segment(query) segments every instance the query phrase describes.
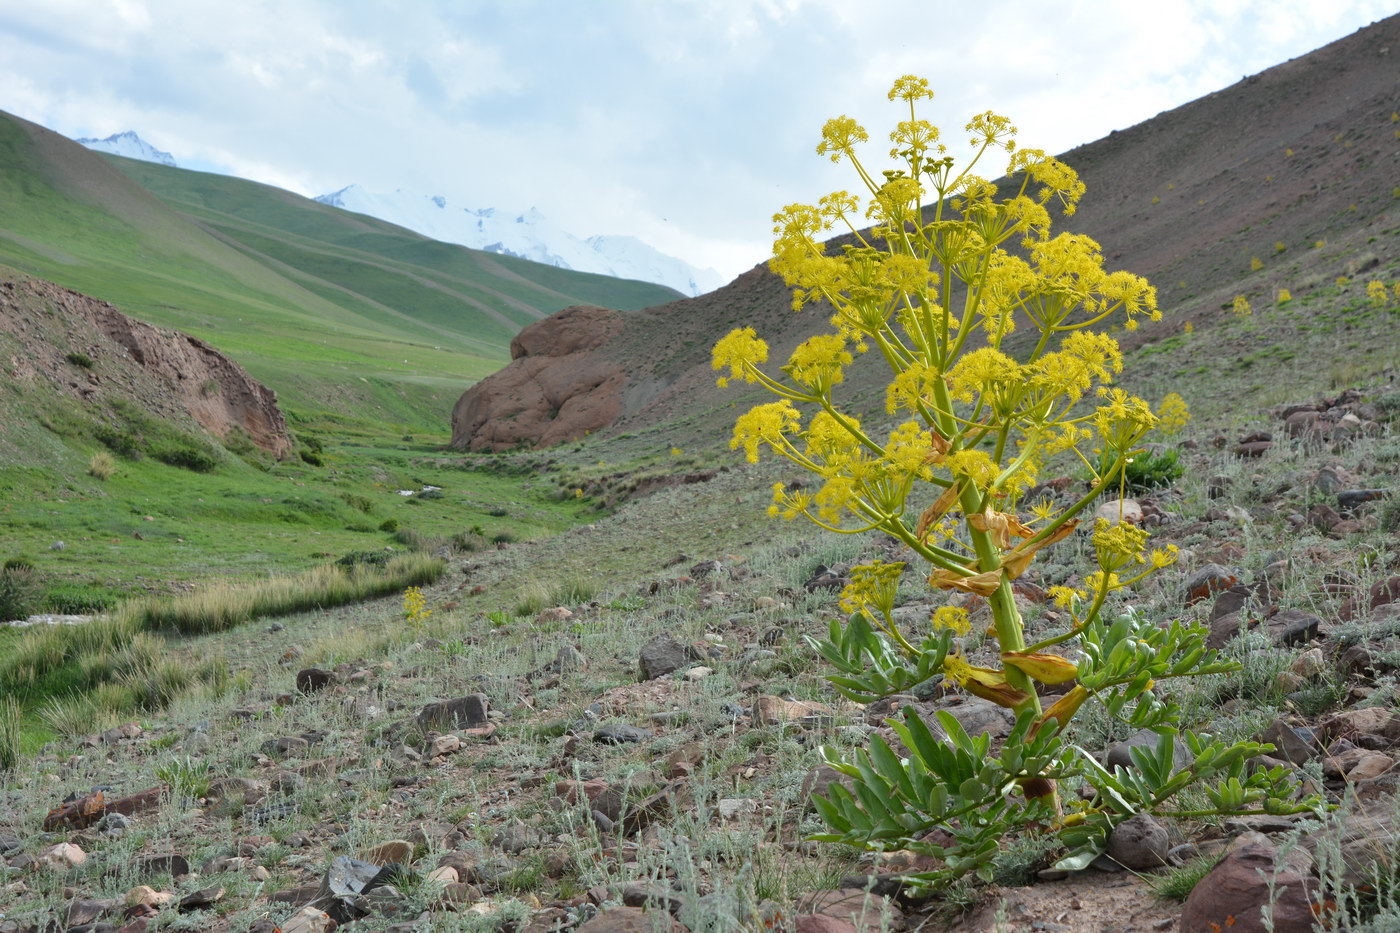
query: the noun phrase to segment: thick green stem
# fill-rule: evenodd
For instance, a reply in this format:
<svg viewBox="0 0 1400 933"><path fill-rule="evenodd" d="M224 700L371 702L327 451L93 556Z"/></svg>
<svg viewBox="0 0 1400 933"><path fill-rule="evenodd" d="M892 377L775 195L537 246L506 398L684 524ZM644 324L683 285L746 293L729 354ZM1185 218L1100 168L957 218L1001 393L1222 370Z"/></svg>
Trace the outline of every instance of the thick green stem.
<svg viewBox="0 0 1400 933"><path fill-rule="evenodd" d="M1019 651L1025 648L1023 621L1016 606L1010 580L1003 575L996 590L989 598L995 630L1002 651ZM978 569L984 572L1001 568L1000 551L989 533L975 529L969 525L968 532L978 559ZM1015 709L1017 713L1030 708L1038 717L1042 711L1034 683L1028 675L1018 669L1007 666L1004 672L1007 681L1012 687L1027 693L1027 699ZM952 404L946 385L941 379L934 387L941 432L951 437L956 431L950 415ZM977 514L981 506L981 494L973 483L964 483L959 495L960 505L966 515Z"/></svg>

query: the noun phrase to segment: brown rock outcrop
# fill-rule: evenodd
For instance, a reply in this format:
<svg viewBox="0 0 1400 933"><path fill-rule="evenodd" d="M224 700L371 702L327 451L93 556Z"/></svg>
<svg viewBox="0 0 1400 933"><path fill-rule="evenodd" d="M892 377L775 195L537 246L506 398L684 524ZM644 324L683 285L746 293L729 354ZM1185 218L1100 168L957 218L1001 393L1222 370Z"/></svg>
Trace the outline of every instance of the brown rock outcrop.
<svg viewBox="0 0 1400 933"><path fill-rule="evenodd" d="M252 378L244 368L204 341L180 332L156 327L130 318L111 305L54 284L4 270L0 275L0 347L11 373L20 385L46 381L59 391L89 402L122 398L166 418L187 416L221 440L235 427L246 433L253 443L281 459L292 451L292 442L274 391ZM86 357L90 365L78 366L73 360Z"/></svg>
<svg viewBox="0 0 1400 933"><path fill-rule="evenodd" d="M620 313L591 306L573 306L524 328L511 342L512 363L465 392L453 410L452 448L497 452L523 443L549 445L573 440L614 423L623 411L623 391L627 380L621 367L594 352L622 329Z"/></svg>

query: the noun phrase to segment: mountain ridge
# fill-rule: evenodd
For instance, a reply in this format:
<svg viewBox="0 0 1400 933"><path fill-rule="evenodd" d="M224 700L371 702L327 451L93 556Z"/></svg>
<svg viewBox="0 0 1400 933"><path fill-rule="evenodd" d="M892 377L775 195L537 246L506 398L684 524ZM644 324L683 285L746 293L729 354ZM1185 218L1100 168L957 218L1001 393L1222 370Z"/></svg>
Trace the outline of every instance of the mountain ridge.
<svg viewBox="0 0 1400 933"><path fill-rule="evenodd" d="M313 199L321 203L381 219L438 240L564 268L662 284L690 297L713 290L724 283L713 269L699 269L678 258L663 253L630 235L597 235L583 239L557 226L537 207L516 211L493 207L475 208L456 205L443 195L427 195L397 189L391 193L372 192L354 183Z"/></svg>

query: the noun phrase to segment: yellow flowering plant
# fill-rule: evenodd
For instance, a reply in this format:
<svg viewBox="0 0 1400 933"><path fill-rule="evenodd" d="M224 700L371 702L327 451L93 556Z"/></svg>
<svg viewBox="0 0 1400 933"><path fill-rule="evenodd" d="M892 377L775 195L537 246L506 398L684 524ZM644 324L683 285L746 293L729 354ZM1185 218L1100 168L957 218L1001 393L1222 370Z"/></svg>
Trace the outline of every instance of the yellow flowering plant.
<svg viewBox="0 0 1400 933"><path fill-rule="evenodd" d="M792 289L793 309L819 304L830 316L831 331L805 339L776 372L768 370L770 346L750 327L736 328L713 347L720 382L759 383L777 397L738 416L731 444L753 462L769 450L817 476L812 489L774 484L770 515L805 518L836 533L886 532L928 566L928 584L951 597L915 632L900 626L893 613L906 564L877 562L853 568L840 604L849 617L812 644L838 671L829 679L840 693L861 703L904 691L935 677L1014 711L1016 727L995 755L987 736L969 736L946 711L927 722L910 709L891 724L904 748L898 753L879 738L849 757L826 748L826 762L854 779L854 793L838 786L816 803L830 830L816 838L875 849L910 849L932 855L942 867L909 879L930 886L989 869L1000 837L1013 826L1057 826L1070 852L1060 865L1081 868L1104 850L1111 826L1137 812L1169 812L1171 799L1188 785L1214 777L1206 793L1221 812L1288 812L1313 805L1289 803L1281 770L1246 772L1245 761L1269 747L1184 734L1193 762L1178 770L1171 759L1181 710L1153 689L1161 681L1236 669L1205 648L1206 629L1177 622L1162 628L1127 611L1109 618L1107 598L1175 560L1175 548L1150 548L1145 530L1099 519L1090 535L1098 567L1081 588L1051 588L1068 621L1062 630L1029 645L1012 588L1040 551L1076 532L1082 512L1105 491L1123 489L1126 469L1151 431L1179 429L1189 417L1185 401L1172 394L1157 408L1111 384L1123 367L1118 341L1101 329L1116 323L1129 330L1161 316L1154 287L1135 273L1104 270L1101 246L1085 234L1052 233L1052 209L1070 215L1086 189L1071 167L1040 150L1018 148L1010 120L987 111L966 124L975 155L960 168L940 142L940 130L917 115L918 103L933 96L925 79L905 75L888 95L908 112L890 135L897 167L876 175L857 153L870 134L848 116L828 121L816 152L852 166L864 191L863 200L843 190L777 213L772 268ZM1064 728L1089 699L1126 724L1162 733L1157 749L1134 751L1135 769L1108 771L1067 740ZM837 402L848 369L865 353L878 354L890 371L884 406L895 426L878 431ZM1027 500L1048 460L1058 455L1076 458L1093 478L1088 492L1069 505ZM990 608L995 665L974 664L963 645L971 629L968 600ZM1055 782L1072 774L1089 782L1096 795L1066 811ZM996 151L1006 154L1005 182L994 183L974 173ZM1059 699L1043 707L1036 683L1058 686ZM832 253L822 240L835 229L850 237ZM928 841L935 826L955 840Z"/></svg>

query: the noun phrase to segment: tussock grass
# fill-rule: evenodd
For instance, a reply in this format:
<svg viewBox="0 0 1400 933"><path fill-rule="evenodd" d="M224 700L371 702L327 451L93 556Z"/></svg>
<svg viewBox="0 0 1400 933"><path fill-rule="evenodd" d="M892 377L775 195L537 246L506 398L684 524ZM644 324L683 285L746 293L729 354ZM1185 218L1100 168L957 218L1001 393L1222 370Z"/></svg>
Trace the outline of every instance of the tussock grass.
<svg viewBox="0 0 1400 933"><path fill-rule="evenodd" d="M13 696L0 697L0 773L17 771L22 758L21 745L21 722L23 713L18 699Z"/></svg>
<svg viewBox="0 0 1400 933"><path fill-rule="evenodd" d="M116 467L115 459L107 451L101 451L93 454L89 461L88 468L88 474L101 481L107 480L115 473Z"/></svg>
<svg viewBox="0 0 1400 933"><path fill-rule="evenodd" d="M348 567L322 566L300 574L251 583L220 583L171 600L149 599L126 604L118 613L134 619L140 629L173 629L187 635L221 631L256 618L334 607L393 593L407 587L433 583L446 568L442 561L419 552L390 559L381 569L359 564Z"/></svg>

